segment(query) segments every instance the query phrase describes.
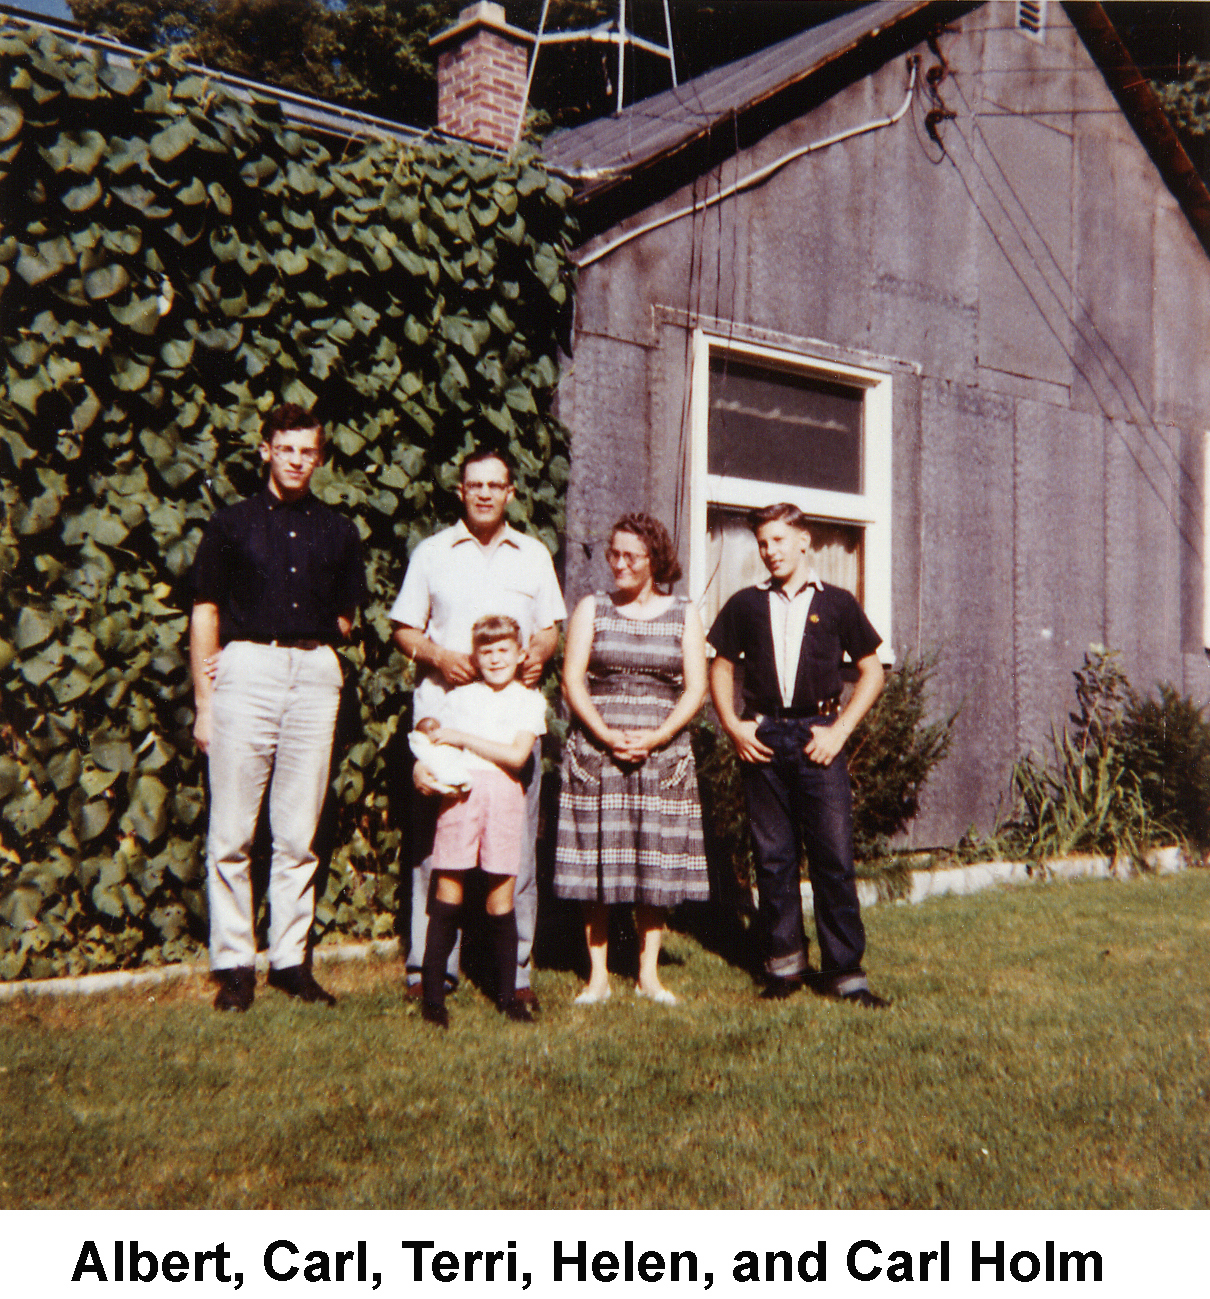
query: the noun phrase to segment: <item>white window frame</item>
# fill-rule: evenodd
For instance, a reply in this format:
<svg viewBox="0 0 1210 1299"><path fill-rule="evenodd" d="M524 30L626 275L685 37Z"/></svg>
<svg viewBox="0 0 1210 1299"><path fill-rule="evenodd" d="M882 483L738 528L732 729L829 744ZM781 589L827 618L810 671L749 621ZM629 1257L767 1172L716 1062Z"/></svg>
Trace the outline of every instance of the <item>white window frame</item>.
<svg viewBox="0 0 1210 1299"><path fill-rule="evenodd" d="M689 596L700 605L707 587L707 517L711 505L748 510L780 501L791 502L810 517L863 527L863 603L866 614L884 640L878 652L884 663L894 663L892 607L892 376L887 373L731 338L699 327L694 331L691 388L691 437L689 477ZM708 472L708 436L710 361L716 357L729 357L859 389L863 391L862 493L847 493L715 475Z"/></svg>

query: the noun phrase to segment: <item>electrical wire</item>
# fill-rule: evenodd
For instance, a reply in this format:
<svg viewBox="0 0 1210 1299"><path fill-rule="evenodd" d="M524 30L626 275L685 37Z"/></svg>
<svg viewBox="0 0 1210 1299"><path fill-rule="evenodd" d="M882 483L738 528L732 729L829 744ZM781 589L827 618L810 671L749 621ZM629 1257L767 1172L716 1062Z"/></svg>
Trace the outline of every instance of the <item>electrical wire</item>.
<svg viewBox="0 0 1210 1299"><path fill-rule="evenodd" d="M894 125L906 114L912 102L916 85L917 65L914 59L910 61L909 86L903 102L891 116L870 121L798 148L759 168L734 184L703 200L702 209L762 184L793 161L841 142ZM587 267L628 243L654 230L697 213L696 200L689 205L679 208L623 233L590 253L574 260L577 268Z"/></svg>
<svg viewBox="0 0 1210 1299"><path fill-rule="evenodd" d="M1084 319L1120 372L1133 395L1138 409L1138 415L1131 413L1131 403L1095 346L1074 317L1063 310L1076 334L1088 348L1116 393L1128 417L1141 425L1148 448L1161 464L1165 463L1163 452L1171 453L1163 434L1154 421L1130 371L1097 325L1088 306L1080 299L1076 286L1069 277L1003 168L976 119L973 124L985 151L1049 260L1072 301L1077 304ZM1028 245L1007 208L988 181L988 189L993 193L1022 244L1028 250ZM1044 273L1031 252L1030 256L1052 295L1063 309L1062 298L1047 281ZM1157 451L1145 436L1148 424L1159 440L1161 449ZM986 174L970 146L963 137L973 161L986 182ZM1179 479L1168 472L1168 482L1180 493ZM970 106L960 84L955 81L955 85L969 113ZM1199 491L1194 505L1200 509L1204 502ZM1191 503L1180 496L1182 505L1188 507Z"/></svg>
<svg viewBox="0 0 1210 1299"><path fill-rule="evenodd" d="M1112 432L1117 436L1169 519L1176 533L1200 559L1201 551L1199 541L1189 535L1173 512L1164 492L1148 472L1134 448L1119 427L1120 421L1109 411L1095 383L1068 346L1039 301L1017 262L1010 253L996 227L975 194L970 182L952 153L939 138L939 132L932 135L943 150L945 158L951 165L970 201L1003 256L1048 329L1073 368L1084 380ZM1078 335L1078 326L1049 283L1025 241L1014 227L1029 259L1034 264L1047 288L1058 304L1059 313ZM980 166L969 143L956 125L953 129L965 147L975 170L980 173L989 191L1001 206L1011 225L1013 221ZM1140 428L1147 450L1163 462L1146 438L1146 428ZM1119 395L1131 424L1129 405L1119 391ZM1114 382L1101 361L1107 377ZM1189 503L1181 498L1184 505Z"/></svg>

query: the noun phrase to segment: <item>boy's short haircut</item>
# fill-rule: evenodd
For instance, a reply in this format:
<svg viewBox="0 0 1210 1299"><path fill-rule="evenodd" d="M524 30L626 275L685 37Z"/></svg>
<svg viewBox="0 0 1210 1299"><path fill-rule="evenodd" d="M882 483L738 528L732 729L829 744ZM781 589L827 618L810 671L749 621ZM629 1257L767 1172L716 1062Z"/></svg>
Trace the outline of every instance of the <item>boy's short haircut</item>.
<svg viewBox="0 0 1210 1299"><path fill-rule="evenodd" d="M521 647L521 634L519 625L513 618L503 615L488 615L478 619L471 628L472 647L476 649L485 644L511 638Z"/></svg>
<svg viewBox="0 0 1210 1299"><path fill-rule="evenodd" d="M747 517L748 526L754 534L762 527L770 523L779 522L803 532L810 532L810 522L807 516L796 506L790 503L783 502L750 511Z"/></svg>

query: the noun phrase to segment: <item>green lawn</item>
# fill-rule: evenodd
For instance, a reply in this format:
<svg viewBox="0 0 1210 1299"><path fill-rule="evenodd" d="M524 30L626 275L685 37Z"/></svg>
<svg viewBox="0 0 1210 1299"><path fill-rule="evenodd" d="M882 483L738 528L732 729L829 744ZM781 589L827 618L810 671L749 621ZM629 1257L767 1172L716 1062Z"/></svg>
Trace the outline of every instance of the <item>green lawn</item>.
<svg viewBox="0 0 1210 1299"><path fill-rule="evenodd" d="M1173 877L1044 886L867 911L873 983L896 1004L880 1015L802 995L780 1005L757 1002L750 979L682 934L670 937L665 981L685 999L675 1010L636 1002L619 979L607 1006L573 1009L574 975L540 971L535 981L547 1009L538 1028L509 1025L470 987L453 997L449 1035L432 1030L402 998L398 964L326 966L322 978L342 996L336 1011L296 1005L264 989L246 1017L214 1014L205 981L97 998L36 998L0 1005L0 1206L118 1208L814 1208L1210 1208L1210 871Z"/></svg>

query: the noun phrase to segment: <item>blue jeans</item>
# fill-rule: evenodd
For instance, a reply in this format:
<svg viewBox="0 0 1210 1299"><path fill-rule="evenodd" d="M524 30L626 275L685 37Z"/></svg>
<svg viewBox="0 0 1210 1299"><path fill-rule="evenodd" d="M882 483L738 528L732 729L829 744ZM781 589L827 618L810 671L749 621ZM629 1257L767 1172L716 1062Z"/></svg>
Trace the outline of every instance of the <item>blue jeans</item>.
<svg viewBox="0 0 1210 1299"><path fill-rule="evenodd" d="M808 969L800 887L800 845L805 843L823 975L831 991L848 992L867 986L861 967L866 943L856 890L852 845L852 794L844 753L826 767L810 761L803 752L813 726L830 724L825 717L763 719L756 736L776 755L769 764L743 764L744 789L754 843L759 894L758 921L766 974L780 978L800 978Z"/></svg>

